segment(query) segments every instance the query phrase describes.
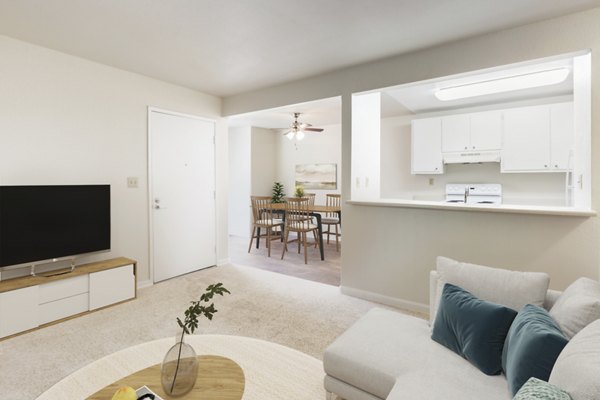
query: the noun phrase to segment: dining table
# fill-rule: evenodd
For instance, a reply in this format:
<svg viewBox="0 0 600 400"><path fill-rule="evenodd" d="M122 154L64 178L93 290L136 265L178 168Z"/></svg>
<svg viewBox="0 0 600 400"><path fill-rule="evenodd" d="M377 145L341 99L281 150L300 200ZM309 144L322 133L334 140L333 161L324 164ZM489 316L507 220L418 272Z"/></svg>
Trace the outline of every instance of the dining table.
<svg viewBox="0 0 600 400"><path fill-rule="evenodd" d="M319 244L321 260L325 260L324 254L323 239L322 218L321 213L337 213L341 226L341 206L334 206L320 205L314 204L312 205L308 204L308 210L311 216L314 216L316 220L319 234ZM271 203L270 207L273 212L284 214L286 207L285 203ZM259 248L259 239L256 243L256 248ZM258 236L260 239L260 228L258 228Z"/></svg>

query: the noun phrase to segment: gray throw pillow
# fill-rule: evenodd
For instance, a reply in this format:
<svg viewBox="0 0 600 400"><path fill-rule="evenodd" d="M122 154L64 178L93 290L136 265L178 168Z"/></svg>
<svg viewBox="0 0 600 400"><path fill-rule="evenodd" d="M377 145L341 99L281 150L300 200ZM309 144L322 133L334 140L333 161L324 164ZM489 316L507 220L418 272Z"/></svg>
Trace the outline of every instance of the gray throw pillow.
<svg viewBox="0 0 600 400"><path fill-rule="evenodd" d="M500 304L518 311L526 304L531 304L542 307L545 300L550 278L548 274L539 272L525 272L496 268L461 262L448 258L439 256L436 261L437 270L440 275L440 279L447 283L456 285L468 291L480 299ZM439 302L439 292L436 301L430 308L431 322L435 321L435 316Z"/></svg>
<svg viewBox="0 0 600 400"><path fill-rule="evenodd" d="M565 347L557 359L550 376L549 383L553 384L567 391L573 400L593 400L600 399L600 320L593 322L579 332Z"/></svg>
<svg viewBox="0 0 600 400"><path fill-rule="evenodd" d="M586 326L592 322L600 318L600 282L587 278L579 278L568 287L559 297L551 309L550 314L557 323L565 335L570 339Z"/></svg>

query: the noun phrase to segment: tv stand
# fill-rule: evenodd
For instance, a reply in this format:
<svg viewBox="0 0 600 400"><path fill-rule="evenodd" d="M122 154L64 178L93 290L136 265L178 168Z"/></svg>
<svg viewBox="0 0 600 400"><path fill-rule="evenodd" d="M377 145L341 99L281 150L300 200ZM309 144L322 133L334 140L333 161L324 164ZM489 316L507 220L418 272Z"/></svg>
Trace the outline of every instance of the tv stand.
<svg viewBox="0 0 600 400"><path fill-rule="evenodd" d="M136 298L137 290L136 275L137 261L127 258L121 257L102 261L83 264L73 268L51 271L46 274L39 274L0 281L0 340L32 330L47 326Z"/></svg>

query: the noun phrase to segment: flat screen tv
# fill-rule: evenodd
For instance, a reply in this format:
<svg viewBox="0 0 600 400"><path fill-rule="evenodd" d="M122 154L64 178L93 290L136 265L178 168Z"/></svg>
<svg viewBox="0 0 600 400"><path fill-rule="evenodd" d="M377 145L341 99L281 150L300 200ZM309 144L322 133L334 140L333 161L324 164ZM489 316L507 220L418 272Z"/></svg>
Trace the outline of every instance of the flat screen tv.
<svg viewBox="0 0 600 400"><path fill-rule="evenodd" d="M110 185L59 185L55 186L0 186L0 267L40 262L110 249Z"/></svg>

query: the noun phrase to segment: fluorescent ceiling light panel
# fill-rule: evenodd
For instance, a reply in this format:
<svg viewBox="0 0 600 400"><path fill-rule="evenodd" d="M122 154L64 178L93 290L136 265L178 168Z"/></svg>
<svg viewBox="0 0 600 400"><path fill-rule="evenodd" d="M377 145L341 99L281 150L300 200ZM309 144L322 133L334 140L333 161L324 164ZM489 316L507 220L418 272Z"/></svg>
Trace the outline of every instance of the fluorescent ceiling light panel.
<svg viewBox="0 0 600 400"><path fill-rule="evenodd" d="M571 71L567 68L557 68L559 69L547 70L512 76L484 81L477 82L451 87L443 88L436 91L435 96L442 101L446 101L505 92L551 85L563 82L568 76Z"/></svg>

